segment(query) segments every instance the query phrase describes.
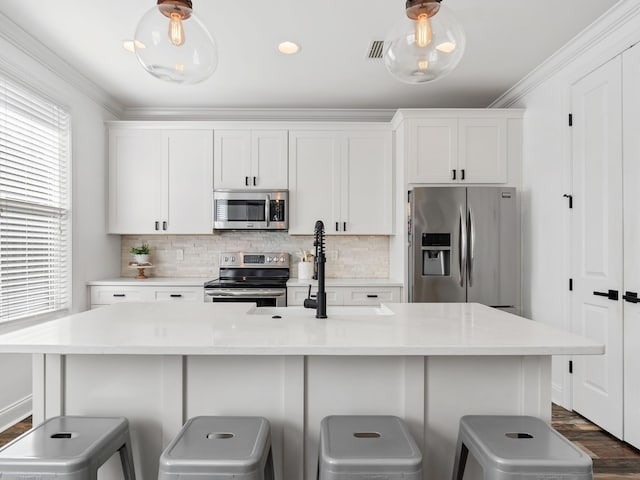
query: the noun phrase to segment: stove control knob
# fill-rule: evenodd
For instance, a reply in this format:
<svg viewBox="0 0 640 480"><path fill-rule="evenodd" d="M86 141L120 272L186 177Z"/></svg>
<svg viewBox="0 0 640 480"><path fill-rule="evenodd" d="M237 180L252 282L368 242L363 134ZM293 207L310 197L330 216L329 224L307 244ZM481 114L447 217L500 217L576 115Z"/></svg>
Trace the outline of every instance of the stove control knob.
<svg viewBox="0 0 640 480"><path fill-rule="evenodd" d="M285 258L284 257L280 257L280 262L283 263L285 262Z"/></svg>
<svg viewBox="0 0 640 480"><path fill-rule="evenodd" d="M227 261L228 263L229 258L230 257L225 256L224 259L225 264Z"/></svg>
<svg viewBox="0 0 640 480"><path fill-rule="evenodd" d="M231 262L235 262L236 259L233 255L231 258Z"/></svg>

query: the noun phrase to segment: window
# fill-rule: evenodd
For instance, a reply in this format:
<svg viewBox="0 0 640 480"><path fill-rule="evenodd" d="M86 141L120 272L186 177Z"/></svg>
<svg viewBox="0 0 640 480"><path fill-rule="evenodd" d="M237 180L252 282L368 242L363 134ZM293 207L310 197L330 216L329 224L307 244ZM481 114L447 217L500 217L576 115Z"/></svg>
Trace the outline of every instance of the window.
<svg viewBox="0 0 640 480"><path fill-rule="evenodd" d="M69 146L70 130L68 113L62 108L26 89L0 77L0 322L8 321L68 309L70 305L70 277Z"/></svg>

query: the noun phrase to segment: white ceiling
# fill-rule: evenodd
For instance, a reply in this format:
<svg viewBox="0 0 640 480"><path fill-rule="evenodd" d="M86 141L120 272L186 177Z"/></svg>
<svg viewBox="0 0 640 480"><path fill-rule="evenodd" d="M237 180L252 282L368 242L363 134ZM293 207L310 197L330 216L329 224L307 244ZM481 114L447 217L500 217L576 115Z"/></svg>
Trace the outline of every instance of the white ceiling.
<svg viewBox="0 0 640 480"><path fill-rule="evenodd" d="M617 0L449 0L442 1L459 17L467 36L467 50L458 68L446 78L424 85L406 85L395 80L386 70L382 60L366 59L370 41L383 39L398 18L404 14L404 0L193 0L194 9L217 41L219 56L218 68L212 77L201 84L188 86L170 84L150 76L138 65L135 55L122 50L121 41L132 38L138 19L155 4L155 0L0 0L0 11L106 91L125 107L290 108L485 107L615 4ZM284 56L276 52L276 44L283 40L294 40L302 45L301 52L293 56Z"/></svg>

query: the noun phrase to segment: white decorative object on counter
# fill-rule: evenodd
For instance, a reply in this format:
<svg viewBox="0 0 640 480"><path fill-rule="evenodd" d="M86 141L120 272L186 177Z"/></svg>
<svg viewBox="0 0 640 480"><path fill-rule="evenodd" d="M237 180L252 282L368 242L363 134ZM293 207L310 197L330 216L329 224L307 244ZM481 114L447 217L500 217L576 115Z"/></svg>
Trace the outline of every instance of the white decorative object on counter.
<svg viewBox="0 0 640 480"><path fill-rule="evenodd" d="M298 279L312 279L314 271L314 262L298 262Z"/></svg>

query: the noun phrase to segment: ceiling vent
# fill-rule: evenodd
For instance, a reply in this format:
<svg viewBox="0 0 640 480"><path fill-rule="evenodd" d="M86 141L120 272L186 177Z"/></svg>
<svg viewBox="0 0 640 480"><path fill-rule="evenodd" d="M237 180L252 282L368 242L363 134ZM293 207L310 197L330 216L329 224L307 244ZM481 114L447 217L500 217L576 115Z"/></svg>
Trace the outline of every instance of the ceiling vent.
<svg viewBox="0 0 640 480"><path fill-rule="evenodd" d="M367 56L368 59L382 59L383 57L384 41L380 40L373 40L370 45Z"/></svg>

